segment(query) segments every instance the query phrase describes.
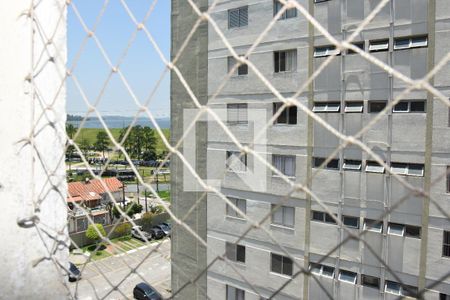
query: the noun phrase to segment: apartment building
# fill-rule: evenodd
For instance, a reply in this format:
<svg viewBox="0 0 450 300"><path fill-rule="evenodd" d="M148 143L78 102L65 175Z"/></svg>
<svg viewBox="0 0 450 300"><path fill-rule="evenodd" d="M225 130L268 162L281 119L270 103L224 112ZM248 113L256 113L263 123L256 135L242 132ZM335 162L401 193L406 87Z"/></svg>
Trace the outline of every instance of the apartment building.
<svg viewBox="0 0 450 300"><path fill-rule="evenodd" d="M450 279L446 276L450 269L450 221L446 216L450 211L450 180L443 175L450 166L450 124L448 107L424 90L412 90L372 127L359 138L409 185L429 192L440 208L417 193L413 193L358 146L350 145L338 151L320 173L316 170L339 146L340 140L326 128L311 119L298 107L288 107L270 124L271 119L282 103L253 69L245 65L239 66L227 81L226 76L236 62L211 24L208 33L208 105L220 111L233 135L244 145L252 145L261 124L270 123L265 134L265 140L256 151L293 182L308 184L315 196L320 199L344 225L340 227L317 201L303 192L294 192L286 199L290 186L270 170L254 172L260 163L250 154L243 154L220 127L212 122L208 123L207 163L208 179L220 179L220 189L249 219L259 222L277 205L283 203L260 227L244 234L252 224L235 211L214 193L209 193L207 199L207 222L208 264L220 253L225 253L234 266L218 260L208 269L206 283L208 296L212 299L255 299L270 298L276 292L274 299L396 299L400 296L415 297L418 291L426 287L425 299L450 299ZM406 83L351 50L339 51L293 7L283 13L248 58L273 87L287 98L299 92L297 99L316 113L336 130L347 135L355 135L406 88ZM412 79L423 78L450 50L450 7L446 0L391 0L354 39L354 45ZM227 40L239 55L244 55L282 7L274 0L219 0L211 14ZM381 1L377 0L297 0L337 40L347 39ZM450 69L446 65L430 82L446 96L450 96ZM330 55L337 55L305 90L298 91ZM358 235L364 229L368 230L359 240L351 239L336 247L348 237L348 231ZM311 271L311 276L297 275L300 266ZM288 251L295 261L285 255L281 247ZM262 182L253 186L248 182Z"/></svg>

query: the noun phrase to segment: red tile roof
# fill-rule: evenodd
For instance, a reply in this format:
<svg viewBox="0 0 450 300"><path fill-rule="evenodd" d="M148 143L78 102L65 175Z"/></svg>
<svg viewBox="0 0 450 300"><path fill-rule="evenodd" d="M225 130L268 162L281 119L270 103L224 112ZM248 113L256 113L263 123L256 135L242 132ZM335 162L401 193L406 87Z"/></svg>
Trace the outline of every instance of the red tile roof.
<svg viewBox="0 0 450 300"><path fill-rule="evenodd" d="M116 177L112 177L110 178L105 178L101 179L101 181L97 179L93 179L86 182L74 182L68 183L68 193L67 202L93 201L101 199L101 195L105 193L109 190L111 192L116 192L122 190L123 184ZM101 182L102 181L106 185L107 189L105 189Z"/></svg>

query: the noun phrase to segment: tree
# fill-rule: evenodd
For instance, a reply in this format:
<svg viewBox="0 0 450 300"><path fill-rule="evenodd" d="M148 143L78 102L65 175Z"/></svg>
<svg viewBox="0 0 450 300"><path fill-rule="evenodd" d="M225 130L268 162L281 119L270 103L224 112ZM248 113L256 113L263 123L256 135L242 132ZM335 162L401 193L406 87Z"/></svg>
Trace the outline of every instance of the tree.
<svg viewBox="0 0 450 300"><path fill-rule="evenodd" d="M162 205L158 205L156 206L152 206L151 208L151 212L154 214L159 214L164 212L165 210L163 206Z"/></svg>
<svg viewBox="0 0 450 300"><path fill-rule="evenodd" d="M88 153L91 145L90 145L88 140L86 138L82 138L80 142L79 146L83 154L86 159L88 158Z"/></svg>
<svg viewBox="0 0 450 300"><path fill-rule="evenodd" d="M131 158L141 159L148 160L152 160L156 159L156 140L154 130L148 126L144 127L138 125L133 127L129 130L128 128L124 128L120 131L119 140L123 142L123 146ZM125 140L124 141L125 134L130 130Z"/></svg>
<svg viewBox="0 0 450 300"><path fill-rule="evenodd" d="M155 160L157 159L156 150L156 141L155 134L153 129L147 126L142 128L142 133L143 137L142 154L142 159L147 161L151 160Z"/></svg>
<svg viewBox="0 0 450 300"><path fill-rule="evenodd" d="M97 243L99 239L103 236L103 237L106 236L106 233L104 229L102 224L90 224L87 229L86 233L85 234L87 238L92 240L96 242ZM100 236L95 228L97 228L101 234Z"/></svg>
<svg viewBox="0 0 450 300"><path fill-rule="evenodd" d="M70 139L73 139L73 137L75 134L77 130L77 129L74 125L70 124L66 124L66 133ZM75 149L73 145L68 144L67 147L66 154L66 158L72 159L70 158L72 158L75 151ZM69 172L71 169L71 164L69 164Z"/></svg>
<svg viewBox="0 0 450 300"><path fill-rule="evenodd" d="M136 214L142 212L143 208L142 205L135 202L130 202L132 203L127 204L123 210L129 217L133 217ZM114 217L116 218L120 218L121 216L120 212L117 205L116 204L113 208L112 212Z"/></svg>
<svg viewBox="0 0 450 300"><path fill-rule="evenodd" d="M141 218L141 223L143 227L144 230L147 230L151 228L153 224L153 222L154 214L151 212L147 212L143 214Z"/></svg>
<svg viewBox="0 0 450 300"><path fill-rule="evenodd" d="M108 136L106 132L104 131L99 131L96 136L96 141L94 145L95 150L97 151L101 151L102 153L103 159L105 159L105 150L107 150L109 145Z"/></svg>
<svg viewBox="0 0 450 300"><path fill-rule="evenodd" d="M125 236L125 235L129 235L131 231L132 225L128 223L124 223L117 226L114 231L118 237Z"/></svg>

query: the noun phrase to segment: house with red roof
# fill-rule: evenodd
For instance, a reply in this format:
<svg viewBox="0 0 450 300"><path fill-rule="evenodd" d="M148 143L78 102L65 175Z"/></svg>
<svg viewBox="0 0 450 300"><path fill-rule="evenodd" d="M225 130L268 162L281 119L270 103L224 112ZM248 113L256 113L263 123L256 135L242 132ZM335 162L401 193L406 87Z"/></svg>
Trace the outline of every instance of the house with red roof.
<svg viewBox="0 0 450 300"><path fill-rule="evenodd" d="M89 223L87 215L96 223L107 225L111 224L111 217L107 208L109 204L114 203L113 199L117 202L122 202L124 193L123 189L124 187L123 183L114 177L109 178L94 179L76 182L72 182L68 183L68 191L67 200L69 211L69 232L77 232L86 230Z"/></svg>

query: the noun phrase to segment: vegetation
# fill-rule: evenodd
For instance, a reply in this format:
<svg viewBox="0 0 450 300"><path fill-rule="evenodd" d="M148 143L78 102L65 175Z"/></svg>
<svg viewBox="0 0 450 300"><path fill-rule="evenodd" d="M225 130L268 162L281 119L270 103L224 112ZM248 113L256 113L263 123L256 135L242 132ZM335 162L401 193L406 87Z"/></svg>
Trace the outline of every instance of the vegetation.
<svg viewBox="0 0 450 300"><path fill-rule="evenodd" d="M87 238L92 240L96 242L96 243L100 240L102 236L106 236L106 233L104 229L102 224L90 224L87 229L85 234ZM102 234L100 235L98 234L99 231ZM95 229L96 227L97 229L97 230ZM98 229L98 232L97 231Z"/></svg>
<svg viewBox="0 0 450 300"><path fill-rule="evenodd" d="M94 149L97 151L103 152L102 153L103 158L105 158L105 151L108 150L109 142L107 141L109 141L107 133L104 131L99 131L96 136L96 140L94 144Z"/></svg>
<svg viewBox="0 0 450 300"><path fill-rule="evenodd" d="M145 231L151 228L153 223L154 214L151 212L147 212L143 214L141 218L141 223Z"/></svg>
<svg viewBox="0 0 450 300"><path fill-rule="evenodd" d="M151 207L151 212L154 214L159 214L164 212L165 210L163 206L162 205L159 205Z"/></svg>
<svg viewBox="0 0 450 300"><path fill-rule="evenodd" d="M129 217L133 217L136 214L142 212L143 208L141 204L134 202L132 202L128 204L122 209ZM112 210L113 216L116 218L120 218L121 216L121 214L119 210L117 205L115 205Z"/></svg>
<svg viewBox="0 0 450 300"><path fill-rule="evenodd" d="M120 237L125 236L130 234L132 226L128 223L124 223L117 226L114 231L116 235Z"/></svg>

